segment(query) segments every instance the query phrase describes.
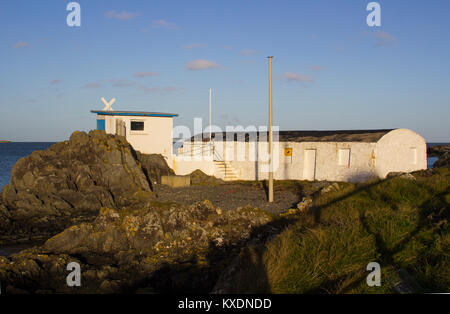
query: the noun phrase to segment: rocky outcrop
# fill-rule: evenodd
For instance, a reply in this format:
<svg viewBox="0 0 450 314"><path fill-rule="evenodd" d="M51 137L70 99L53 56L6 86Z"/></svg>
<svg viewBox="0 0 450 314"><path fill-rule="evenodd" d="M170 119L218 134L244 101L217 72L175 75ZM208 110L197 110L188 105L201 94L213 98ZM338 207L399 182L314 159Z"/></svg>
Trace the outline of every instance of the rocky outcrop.
<svg viewBox="0 0 450 314"><path fill-rule="evenodd" d="M162 155L148 155L135 152L123 136L108 135L103 131L92 131L88 133L75 132L68 141L55 144L45 151L36 151L17 162L12 171L10 184L3 188L0 199L0 242L48 239L44 245L25 250L9 257L0 257L0 280L2 293L47 293L134 292L140 289L153 292L174 292L178 291L209 292L225 266L239 250L261 228L268 228L267 223L273 219L272 215L261 210L246 208L226 211L213 207L209 201L186 205L172 203L162 203L153 195L151 183L159 183L162 175L173 175ZM72 261L81 265L81 287L68 287L66 280L68 273L67 267ZM195 171L191 176L196 184L216 184L222 181Z"/></svg>
<svg viewBox="0 0 450 314"><path fill-rule="evenodd" d="M428 156L434 157L438 157L438 159L433 165L434 168L441 167L449 167L450 165L450 145L440 145L436 146L428 147L427 152Z"/></svg>
<svg viewBox="0 0 450 314"><path fill-rule="evenodd" d="M213 176L210 176L201 171L202 170L197 169L187 176L189 176L190 177L192 186L193 185L213 185L222 184L225 182L224 181L220 179Z"/></svg>
<svg viewBox="0 0 450 314"><path fill-rule="evenodd" d="M317 198L326 194L331 193L338 192L347 185L351 185L351 183L333 182L322 181L318 181L311 184L308 190L303 190L303 196L300 202L296 204L296 208L291 208L281 213L282 216L297 215L301 213L305 213L314 207L314 203Z"/></svg>
<svg viewBox="0 0 450 314"><path fill-rule="evenodd" d="M137 151L136 154L138 160L143 170L145 175L147 176L148 180L152 184L161 184L161 176L168 175L175 175L174 171L169 167L166 161L162 155L158 154L143 154Z"/></svg>
<svg viewBox="0 0 450 314"><path fill-rule="evenodd" d="M416 178L412 174L405 172L389 172L386 176L387 179L395 178L398 177L403 179L412 180L416 180Z"/></svg>
<svg viewBox="0 0 450 314"><path fill-rule="evenodd" d="M446 153L450 153L450 145L436 145L438 146L434 146L428 147L427 151L427 155L430 156L435 157L439 157L445 154Z"/></svg>
<svg viewBox="0 0 450 314"><path fill-rule="evenodd" d="M100 207L108 207L117 209L131 204L135 201L152 197L152 193L148 182L136 158L136 153L124 137L108 135L103 131L92 131L88 133L82 132L74 132L69 140L52 145L49 149L42 151L35 151L30 156L20 159L12 169L10 184L3 188L1 198L3 203L0 207L0 238L17 237L34 237L40 235L51 235L61 231L68 226L90 218L96 215Z"/></svg>
<svg viewBox="0 0 450 314"><path fill-rule="evenodd" d="M93 223L83 223L69 228L50 239L41 247L26 250L9 258L0 258L0 281L6 293L26 292L30 293L51 292L73 293L100 292L110 293L131 292L141 289L156 292L170 292L185 291L209 292L231 256L230 252L245 244L255 229L268 223L273 217L269 214L259 210L243 208L232 211L224 211L213 207L208 200L189 206L174 206L157 204L149 200L138 209L116 210L104 207ZM68 287L66 283L67 272L66 267L69 262L78 262L81 266L82 287Z"/></svg>
<svg viewBox="0 0 450 314"><path fill-rule="evenodd" d="M11 226L11 221L10 219L11 217L9 212L4 205L0 203L0 230L5 230Z"/></svg>
<svg viewBox="0 0 450 314"><path fill-rule="evenodd" d="M438 160L433 164L433 167L450 167L450 152L447 152L440 156Z"/></svg>

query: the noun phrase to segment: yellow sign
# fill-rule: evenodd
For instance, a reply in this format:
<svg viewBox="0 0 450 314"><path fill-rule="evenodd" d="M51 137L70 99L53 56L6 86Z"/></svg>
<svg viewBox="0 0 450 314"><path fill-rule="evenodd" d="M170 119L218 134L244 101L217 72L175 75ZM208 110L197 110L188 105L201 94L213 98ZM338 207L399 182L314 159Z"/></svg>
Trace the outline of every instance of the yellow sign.
<svg viewBox="0 0 450 314"><path fill-rule="evenodd" d="M284 148L284 156L292 156L292 148Z"/></svg>

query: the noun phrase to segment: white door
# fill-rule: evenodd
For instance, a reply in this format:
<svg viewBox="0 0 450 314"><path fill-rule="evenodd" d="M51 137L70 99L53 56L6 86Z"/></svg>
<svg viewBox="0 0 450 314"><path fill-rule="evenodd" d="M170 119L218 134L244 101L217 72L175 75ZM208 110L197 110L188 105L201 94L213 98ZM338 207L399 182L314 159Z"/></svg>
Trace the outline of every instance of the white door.
<svg viewBox="0 0 450 314"><path fill-rule="evenodd" d="M315 180L316 162L316 150L305 150L303 174L303 179L306 180Z"/></svg>

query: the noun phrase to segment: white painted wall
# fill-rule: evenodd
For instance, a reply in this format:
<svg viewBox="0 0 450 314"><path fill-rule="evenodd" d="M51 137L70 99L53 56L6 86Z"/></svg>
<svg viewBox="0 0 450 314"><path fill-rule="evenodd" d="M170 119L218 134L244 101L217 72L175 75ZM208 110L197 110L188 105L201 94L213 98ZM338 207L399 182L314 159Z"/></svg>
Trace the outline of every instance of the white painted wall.
<svg viewBox="0 0 450 314"><path fill-rule="evenodd" d="M133 147L136 150L146 154L162 154L166 159L169 165L172 164L173 154L172 150L173 118L171 117L159 117L137 116L105 116L105 131L110 134L116 134L116 119L124 121L126 126L126 139ZM144 131L131 131L131 121L144 121Z"/></svg>
<svg viewBox="0 0 450 314"><path fill-rule="evenodd" d="M384 179L389 172L409 172L417 170L426 169L426 144L424 139L415 132L405 129L397 129L386 134L377 143L355 142L286 142L274 143L274 161L274 179L281 180L321 180L359 182L378 177ZM223 142L215 141L215 146L214 160L224 160L230 165L240 180L268 180L268 165L267 142L262 142L257 145L253 142ZM213 160L207 143L194 143L187 141L181 149L174 168L176 174L187 174L197 169L220 178L225 178L224 174ZM292 148L292 156L284 156L284 148ZM182 155L195 159L195 161L189 161Z"/></svg>
<svg viewBox="0 0 450 314"><path fill-rule="evenodd" d="M342 181L363 181L376 176L372 161L372 157L376 144L372 143L350 142L283 142L279 143L274 143L274 155L279 158L274 157L274 178L278 180L319 180ZM268 179L268 158L263 158L263 161L230 161L230 163L237 172L241 180L263 180ZM344 166L339 160L340 150L349 150L349 161ZM267 155L267 145L261 145L258 151L258 155ZM284 148L292 148L292 156L284 156Z"/></svg>
<svg viewBox="0 0 450 314"><path fill-rule="evenodd" d="M187 160L181 157L175 156L172 162L172 168L176 175L185 175L189 174L198 169L208 175L215 175L214 170L215 166L212 160L213 159L200 161Z"/></svg>
<svg viewBox="0 0 450 314"><path fill-rule="evenodd" d="M427 162L426 143L425 139L413 131L406 129L396 129L383 136L377 143L376 166L376 172L379 177L384 178L390 172L410 172L420 170L427 169Z"/></svg>

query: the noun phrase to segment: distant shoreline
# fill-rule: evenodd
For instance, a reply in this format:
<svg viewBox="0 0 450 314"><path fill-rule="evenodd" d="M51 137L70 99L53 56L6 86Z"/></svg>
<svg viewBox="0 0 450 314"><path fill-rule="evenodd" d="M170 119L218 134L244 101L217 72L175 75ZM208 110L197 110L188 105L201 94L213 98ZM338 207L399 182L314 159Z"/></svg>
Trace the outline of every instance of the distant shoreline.
<svg viewBox="0 0 450 314"><path fill-rule="evenodd" d="M11 143L11 141L7 140L0 140L0 143Z"/></svg>

